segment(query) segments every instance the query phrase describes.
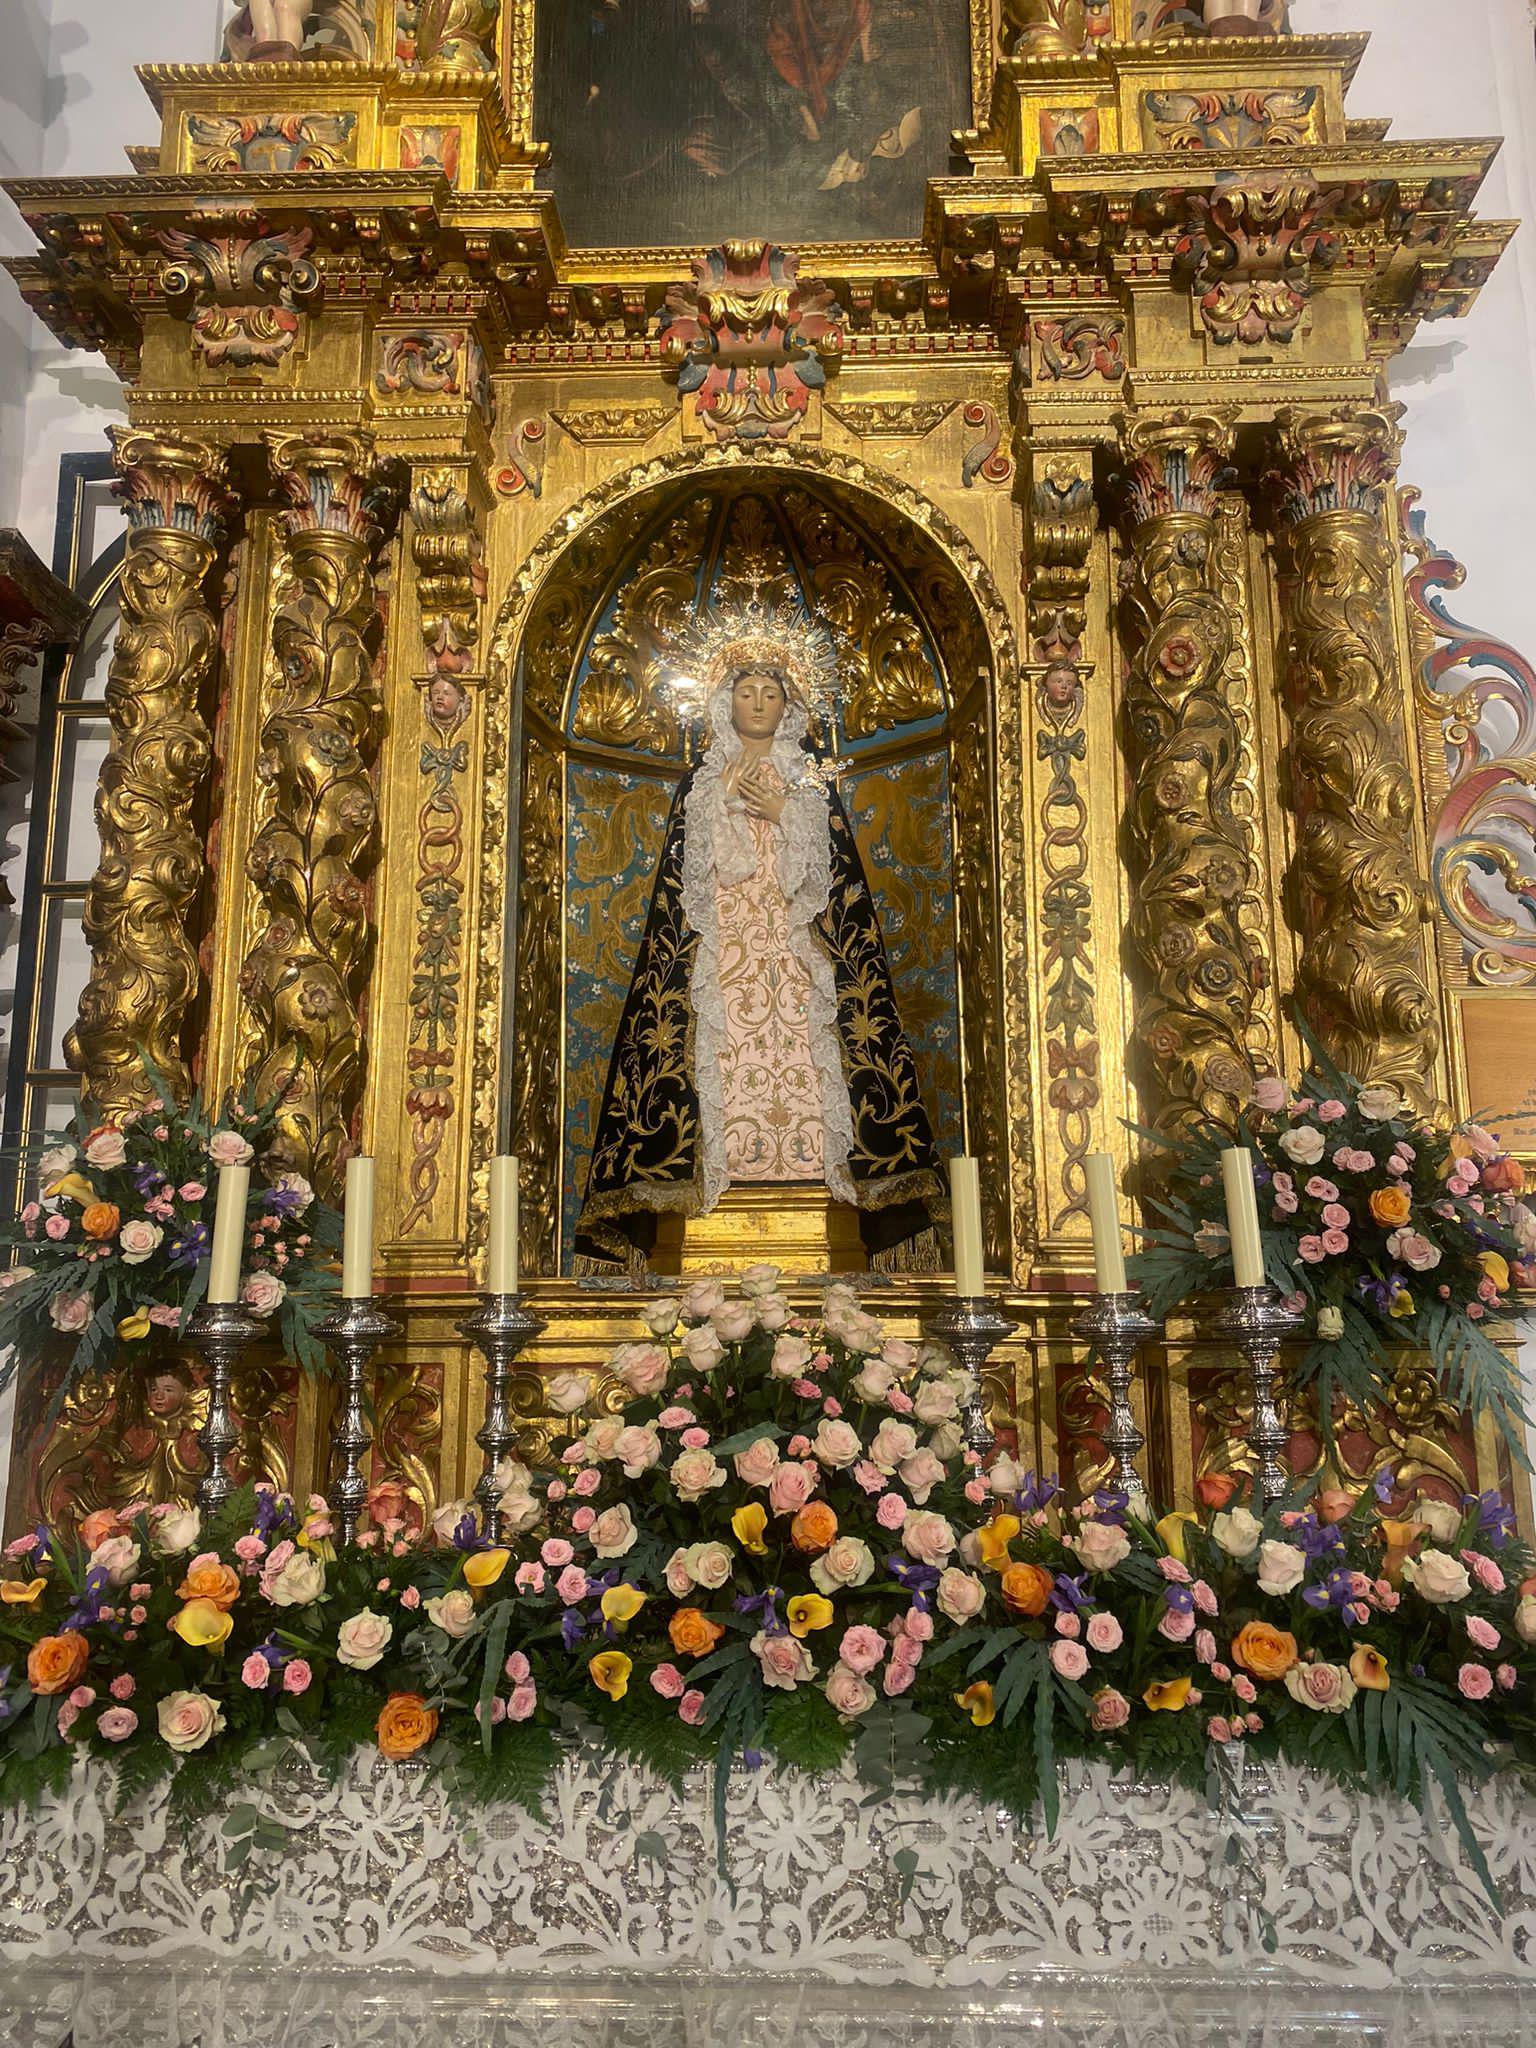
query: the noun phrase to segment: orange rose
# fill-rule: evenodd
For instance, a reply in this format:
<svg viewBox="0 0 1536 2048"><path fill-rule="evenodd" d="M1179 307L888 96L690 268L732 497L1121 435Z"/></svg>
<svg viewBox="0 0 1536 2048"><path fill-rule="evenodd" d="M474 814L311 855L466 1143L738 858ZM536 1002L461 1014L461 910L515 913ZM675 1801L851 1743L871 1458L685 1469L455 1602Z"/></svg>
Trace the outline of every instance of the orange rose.
<svg viewBox="0 0 1536 2048"><path fill-rule="evenodd" d="M27 1665L28 1680L34 1693L40 1695L53 1695L69 1691L79 1682L88 1662L89 1646L85 1636L73 1630L56 1635L43 1637L34 1644L28 1656Z"/></svg>
<svg viewBox="0 0 1536 2048"><path fill-rule="evenodd" d="M376 1736L380 1751L389 1760L403 1760L413 1755L432 1741L438 1731L439 1717L437 1710L428 1706L423 1696L413 1693L394 1693L389 1696L379 1714L376 1727Z"/></svg>
<svg viewBox="0 0 1536 2048"><path fill-rule="evenodd" d="M1238 1484L1237 1478L1228 1472L1212 1470L1200 1475L1196 1482L1196 1494L1203 1507L1218 1511L1226 1508L1237 1490Z"/></svg>
<svg viewBox="0 0 1536 2048"><path fill-rule="evenodd" d="M1245 1625L1233 1641L1232 1652L1234 1661L1259 1678L1279 1680L1298 1661L1299 1651L1294 1635L1259 1621L1252 1621Z"/></svg>
<svg viewBox="0 0 1536 2048"><path fill-rule="evenodd" d="M81 1216L81 1228L85 1235L101 1240L107 1239L115 1234L120 1224L120 1211L116 1205L105 1202L94 1202L84 1209Z"/></svg>
<svg viewBox="0 0 1536 2048"><path fill-rule="evenodd" d="M803 1552L818 1552L826 1550L838 1535L838 1522L834 1510L824 1502L812 1501L795 1513L790 1526L790 1535L795 1547Z"/></svg>
<svg viewBox="0 0 1536 2048"><path fill-rule="evenodd" d="M1396 1228L1406 1224L1411 1217L1412 1205L1410 1194L1402 1186L1392 1185L1374 1191L1370 1196L1369 1207L1376 1222L1386 1228Z"/></svg>
<svg viewBox="0 0 1536 2048"><path fill-rule="evenodd" d="M189 1568L178 1590L179 1597L188 1601L196 1599L206 1600L226 1612L236 1603L241 1589L239 1576L233 1568L216 1560L199 1562Z"/></svg>
<svg viewBox="0 0 1536 2048"><path fill-rule="evenodd" d="M1488 1192L1518 1196L1525 1192L1525 1174L1521 1163L1515 1158L1505 1155L1489 1162L1482 1168L1482 1185Z"/></svg>
<svg viewBox="0 0 1536 2048"><path fill-rule="evenodd" d="M1004 1602L1013 1612L1033 1617L1043 1614L1054 1586L1054 1576L1042 1567L1026 1563L1015 1563L1008 1566L1001 1575L1000 1589Z"/></svg>
<svg viewBox="0 0 1536 2048"><path fill-rule="evenodd" d="M79 1527L79 1538L82 1545L87 1551L93 1551L110 1538L124 1532L125 1526L116 1511L109 1508L101 1508L84 1517Z"/></svg>
<svg viewBox="0 0 1536 2048"><path fill-rule="evenodd" d="M696 1658L707 1654L721 1639L725 1632L722 1626L712 1621L700 1610L694 1607L682 1607L674 1613L668 1625L668 1634L674 1649L681 1654Z"/></svg>

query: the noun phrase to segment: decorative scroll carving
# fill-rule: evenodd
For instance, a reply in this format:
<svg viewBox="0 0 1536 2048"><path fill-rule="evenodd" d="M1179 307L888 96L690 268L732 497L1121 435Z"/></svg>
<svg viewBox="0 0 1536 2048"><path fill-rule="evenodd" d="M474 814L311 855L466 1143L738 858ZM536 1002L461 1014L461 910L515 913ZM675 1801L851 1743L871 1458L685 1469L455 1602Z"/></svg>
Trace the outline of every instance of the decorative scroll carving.
<svg viewBox="0 0 1536 2048"><path fill-rule="evenodd" d="M675 412L668 407L648 406L615 406L553 412L551 416L564 432L580 443L620 443L648 440L675 418Z"/></svg>
<svg viewBox="0 0 1536 2048"><path fill-rule="evenodd" d="M1085 0L1002 0L1002 43L1004 55L1039 56L1081 55L1088 46L1089 22Z"/></svg>
<svg viewBox="0 0 1536 2048"><path fill-rule="evenodd" d="M414 1513L407 1513L407 1521L425 1528L440 1502L437 1480L442 1454L444 1366L440 1363L423 1364L413 1360L399 1366L384 1364L375 1392L375 1444L373 1460L373 1484L397 1485Z"/></svg>
<svg viewBox="0 0 1536 2048"><path fill-rule="evenodd" d="M922 438L935 429L954 409L957 401L950 399L933 401L827 401L827 412L861 438Z"/></svg>
<svg viewBox="0 0 1536 2048"><path fill-rule="evenodd" d="M1308 173L1288 172L1234 175L1219 181L1209 194L1191 192L1182 196L1188 223L1174 250L1175 268L1191 286L1205 330L1217 344L1280 345L1292 342L1309 307L1314 270L1327 270L1337 259L1339 243L1327 224L1343 199L1342 190L1324 193Z"/></svg>
<svg viewBox="0 0 1536 2048"><path fill-rule="evenodd" d="M457 396L461 391L460 362L467 338L464 330L419 330L380 337L380 366L375 375L375 389L382 395L409 393L427 396Z"/></svg>
<svg viewBox="0 0 1536 2048"><path fill-rule="evenodd" d="M1149 92L1143 99L1152 136L1161 147L1187 151L1238 150L1269 145L1297 146L1321 141L1321 93L1318 87Z"/></svg>
<svg viewBox="0 0 1536 2048"><path fill-rule="evenodd" d="M314 111L278 115L192 114L187 117L188 170L215 172L242 171L260 174L328 170L355 162L357 115Z"/></svg>
<svg viewBox="0 0 1536 2048"><path fill-rule="evenodd" d="M1051 772L1040 810L1043 1021L1047 1062L1047 1098L1055 1113L1063 1158L1058 1184L1045 1197L1050 1229L1087 1210L1084 1161L1093 1141L1093 1113L1100 1099L1098 1026L1095 1000L1088 808L1077 770L1086 757L1082 652L1089 563L1097 522L1090 451L1077 449L1037 460L1030 495L1029 604L1036 679L1036 750Z"/></svg>
<svg viewBox="0 0 1536 2048"><path fill-rule="evenodd" d="M542 494L542 481L547 452L546 428L542 419L531 417L523 420L515 427L510 439L508 464L496 474L496 487L500 493L510 497L527 489L535 499Z"/></svg>
<svg viewBox="0 0 1536 2048"><path fill-rule="evenodd" d="M1042 381L1080 382L1095 377L1112 380L1124 375L1126 365L1123 349L1125 322L1122 317L1104 312L1037 320L1034 328L1040 351Z"/></svg>
<svg viewBox="0 0 1536 2048"><path fill-rule="evenodd" d="M271 232L259 217L245 212L227 217L229 232L200 237L177 229L161 229L157 238L168 259L159 272L159 285L171 310L190 322L192 348L211 368L275 367L292 349L300 327L300 310L317 304L323 287L322 274L309 256L314 232L306 226Z"/></svg>
<svg viewBox="0 0 1536 2048"><path fill-rule="evenodd" d="M563 767L558 755L532 734L525 745L521 811L521 869L518 891L517 975L514 996L517 1057L512 1070L511 1143L519 1163L524 1273L545 1275L558 1271L560 1215L560 1132L551 1105L559 1101L561 1077L561 1005L550 997L560 986L562 970L563 824Z"/></svg>
<svg viewBox="0 0 1536 2048"><path fill-rule="evenodd" d="M364 1057L359 1005L371 934L365 872L375 846L376 808L370 770L382 723L382 701L373 663L380 632L372 559L399 496L395 465L378 463L367 436L313 437L269 435L271 463L290 507L283 522L292 586L272 625L282 693L263 729L257 775L269 792L270 812L250 848L247 865L268 919L242 970L241 985L258 1026L259 1050L249 1079L258 1095L285 1097L278 1150L324 1193L334 1192L348 1149Z"/></svg>
<svg viewBox="0 0 1536 2048"><path fill-rule="evenodd" d="M201 709L218 653L218 627L204 588L216 560L224 507L224 458L205 443L119 430L113 438L129 532L120 581L121 619L105 692L112 733L95 800L102 854L87 895L83 925L94 956L77 1023L66 1038L66 1058L104 1110L127 1110L155 1092L140 1059L146 1054L182 1098L192 1085L180 1042L184 1018L198 986L199 972L190 916L204 877L203 843L194 818L212 760L211 738Z"/></svg>
<svg viewBox="0 0 1536 2048"><path fill-rule="evenodd" d="M728 241L694 260L694 283L669 287L658 325L664 360L677 370L679 397L695 394L696 415L720 443L785 439L806 416L812 391L820 391L844 349L843 314L826 284L799 282L797 256L766 241Z"/></svg>
<svg viewBox="0 0 1536 2048"><path fill-rule="evenodd" d="M1182 416L1160 421L1122 421L1124 512L1133 568L1125 599L1136 648L1127 679L1126 707L1136 769L1131 821L1138 871L1130 915L1131 935L1148 979L1140 997L1137 1031L1155 1077L1154 1122L1164 1130L1232 1120L1253 1086L1248 1046L1257 974L1263 976L1239 921L1239 908L1255 879L1249 840L1232 807L1242 740L1224 685L1233 636L1232 618L1216 586L1216 500L1234 444L1230 419Z"/></svg>
<svg viewBox="0 0 1536 2048"><path fill-rule="evenodd" d="M592 642L587 669L573 707L571 730L576 739L669 757L681 755L681 734L673 703L661 685L697 597L698 566L710 519L711 500L701 495L690 501L649 547L619 599L611 629Z"/></svg>
<svg viewBox="0 0 1536 2048"><path fill-rule="evenodd" d="M1438 906L1460 938L1467 977L1480 986L1508 989L1536 985L1536 668L1510 645L1455 620L1439 593L1461 588L1467 572L1454 558L1436 549L1427 534L1415 491L1398 492L1401 539L1410 563L1407 579L1417 701L1444 745L1448 769L1431 824L1432 877Z"/></svg>
<svg viewBox="0 0 1536 2048"><path fill-rule="evenodd" d="M451 469L428 470L419 476L411 497L412 548L425 649L434 674L458 675L472 666L479 633L479 609L486 592L484 545L459 473Z"/></svg>
<svg viewBox="0 0 1536 2048"><path fill-rule="evenodd" d="M1434 1001L1426 979L1421 927L1429 915L1429 895L1417 871L1413 829L1415 793L1407 763L1393 623L1393 562L1380 519L1401 444L1394 411L1281 415L1275 467L1267 479L1287 541L1288 567L1281 590L1289 642L1290 758L1301 822L1291 878L1304 942L1297 972L1297 998L1341 1065L1361 1080L1393 1081L1421 1111L1435 1107L1433 1072L1439 1043Z"/></svg>
<svg viewBox="0 0 1536 2048"><path fill-rule="evenodd" d="M918 620L893 605L884 569L849 526L824 501L797 490L785 495L783 507L808 568L819 606L838 629L843 639L845 686L841 713L843 729L850 739L866 738L881 730L943 714L944 690L929 658Z"/></svg>
<svg viewBox="0 0 1536 2048"><path fill-rule="evenodd" d="M965 405L962 416L966 426L978 432L978 439L962 454L961 481L968 490L979 480L993 485L1007 482L1013 474L1013 459L1000 449L1002 431L997 409L988 402L976 401Z"/></svg>

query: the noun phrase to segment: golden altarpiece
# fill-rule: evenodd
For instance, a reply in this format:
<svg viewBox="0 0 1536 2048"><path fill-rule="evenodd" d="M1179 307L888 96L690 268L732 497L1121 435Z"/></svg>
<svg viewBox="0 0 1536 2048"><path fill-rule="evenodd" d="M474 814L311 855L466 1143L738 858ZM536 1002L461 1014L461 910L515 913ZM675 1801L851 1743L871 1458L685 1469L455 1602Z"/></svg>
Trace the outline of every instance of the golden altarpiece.
<svg viewBox="0 0 1536 2048"><path fill-rule="evenodd" d="M830 160L804 206L731 123L770 123L741 93L704 105L729 68L624 79L618 40L590 79L563 75L536 0L365 0L307 15L303 52L235 39L246 61L143 69L162 132L122 176L12 183L39 250L10 268L42 321L122 374L130 422L113 436L128 531L87 927L95 960L69 1057L108 1107L142 1094L141 1044L178 1085L290 1082L291 1157L326 1191L358 1146L379 1160L381 1281L407 1328L375 1382L376 1465L430 1505L473 1481L482 1379L456 1324L479 1269L490 1154L520 1154L527 1294L549 1325L515 1386L527 1428L540 1431L539 1367L596 1360L633 1326L639 1284L576 1271L571 1232L605 1054L668 798L689 744L659 680L687 611L755 554L836 622L852 652L835 743L919 1049L939 1148L980 1156L989 1267L1019 1332L991 1361L990 1398L1033 1462L1087 1481L1100 1462L1101 1393L1069 1328L1090 1264L1084 1157L1103 1148L1134 1168L1128 1115L1161 1127L1231 1110L1259 1071L1297 1066L1293 992L1341 1060L1431 1106L1518 1102L1536 1022L1536 922L1524 873L1536 716L1517 660L1482 671L1433 591L1455 577L1411 520L1386 369L1420 323L1465 312L1512 231L1472 212L1495 143L1400 141L1344 109L1362 38L1292 34L1272 6L1227 12L1128 0L940 0L890 11L920 58L923 20L962 55L946 132L917 103ZM168 1366L147 1387L110 1372L17 1465L16 1511L185 1488L200 1399L193 1375ZM1202 1460L1229 1455L1239 1387L1220 1351L1184 1328L1145 1376L1155 1487L1186 1499ZM800 155L827 133L839 65L880 66L881 8L763 9L765 46ZM1410 1362L1388 1413L1351 1422L1357 1480L1386 1457L1488 1480L1491 1463ZM323 1477L326 1395L265 1363L237 1385L249 1459L301 1490ZM826 1218L769 1202L732 1209L680 1254L830 1259ZM945 1279L870 1275L880 1311L910 1329ZM702 232L694 188L666 212L679 165L725 181L734 214ZM565 11L618 38L623 7Z"/></svg>

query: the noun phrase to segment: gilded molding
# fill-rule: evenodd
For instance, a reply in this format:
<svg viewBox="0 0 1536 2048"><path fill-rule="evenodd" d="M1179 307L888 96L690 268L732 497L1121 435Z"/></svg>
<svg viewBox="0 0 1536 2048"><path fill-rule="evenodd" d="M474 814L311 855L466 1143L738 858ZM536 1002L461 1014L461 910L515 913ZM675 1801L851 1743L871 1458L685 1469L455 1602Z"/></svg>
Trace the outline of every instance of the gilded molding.
<svg viewBox="0 0 1536 2048"><path fill-rule="evenodd" d="M218 557L224 510L224 457L206 443L116 429L112 441L130 530L120 578L121 619L105 692L112 731L95 802L102 852L87 895L83 924L93 957L76 1024L65 1039L66 1057L104 1111L127 1111L156 1093L141 1061L148 1058L183 1100L192 1084L181 1042L184 1020L200 983L193 914L206 870L197 812L212 762L212 741L204 713L218 654L219 628L205 586Z"/></svg>
<svg viewBox="0 0 1536 2048"><path fill-rule="evenodd" d="M1168 1132L1213 1121L1230 1125L1252 1089L1249 1041L1262 956L1256 959L1240 923L1240 905L1253 889L1255 873L1248 833L1233 811L1242 739L1225 684L1235 629L1216 580L1217 495L1225 479L1235 440L1231 418L1186 416L1121 421L1123 514L1132 568L1124 599L1134 647L1126 684L1126 715L1136 776L1129 817L1137 871L1129 930L1144 971L1135 1027L1150 1069L1153 1123Z"/></svg>
<svg viewBox="0 0 1536 2048"><path fill-rule="evenodd" d="M1209 192L1184 194L1188 220L1174 250L1175 271L1189 282L1200 318L1211 339L1219 345L1281 345L1293 342L1307 312L1314 284L1314 272L1328 269L1337 261L1340 245L1329 224L1341 201L1340 191L1324 192L1308 172L1239 175Z"/></svg>
<svg viewBox="0 0 1536 2048"><path fill-rule="evenodd" d="M374 661L381 633L372 559L399 500L396 465L378 462L367 435L273 436L267 440L272 467L286 502L283 545L293 585L272 622L281 693L262 730L256 776L267 788L270 810L248 853L247 870L265 908L266 924L242 967L241 987L258 1029L258 1052L248 1079L256 1094L285 1098L278 1149L324 1194L334 1194L349 1149L363 1071L362 996L373 935L365 876L376 849L377 816L370 768L381 736L383 704Z"/></svg>
<svg viewBox="0 0 1536 2048"><path fill-rule="evenodd" d="M1423 947L1431 899L1418 865L1414 828L1416 796L1408 759L1393 613L1396 566L1381 523L1402 440L1394 409L1282 414L1277 424L1274 462L1266 480L1284 536L1286 563L1281 589L1289 656L1290 763L1301 822L1290 878L1303 939L1296 979L1297 1003L1342 1066L1361 1080L1392 1081L1420 1111L1436 1109L1435 1069L1440 1040Z"/></svg>
<svg viewBox="0 0 1536 2048"><path fill-rule="evenodd" d="M425 651L433 674L461 674L472 667L479 636L479 612L486 593L483 540L466 491L464 473L445 466L418 472L410 497L412 557L417 571L417 592Z"/></svg>

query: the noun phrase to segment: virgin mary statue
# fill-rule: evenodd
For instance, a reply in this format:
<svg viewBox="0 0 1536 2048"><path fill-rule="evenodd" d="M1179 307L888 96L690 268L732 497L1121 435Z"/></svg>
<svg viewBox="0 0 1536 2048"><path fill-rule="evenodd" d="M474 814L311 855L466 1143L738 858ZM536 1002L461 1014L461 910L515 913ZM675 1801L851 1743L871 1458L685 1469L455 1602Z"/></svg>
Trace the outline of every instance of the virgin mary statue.
<svg viewBox="0 0 1536 2048"><path fill-rule="evenodd" d="M682 779L671 808L641 945L613 1049L575 1244L583 1268L641 1263L654 1244L659 1212L707 1215L739 1183L824 1184L836 1200L855 1206L872 1266L924 1264L931 1203L941 1194L933 1138L898 1011L878 917L843 805L810 748L811 719L835 686L838 660L829 635L795 608L755 604L729 614L707 613L686 661L703 701L707 746L699 766Z"/></svg>

